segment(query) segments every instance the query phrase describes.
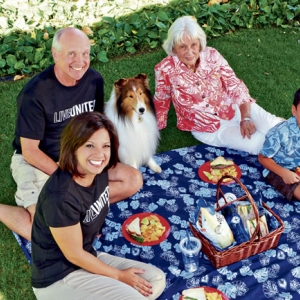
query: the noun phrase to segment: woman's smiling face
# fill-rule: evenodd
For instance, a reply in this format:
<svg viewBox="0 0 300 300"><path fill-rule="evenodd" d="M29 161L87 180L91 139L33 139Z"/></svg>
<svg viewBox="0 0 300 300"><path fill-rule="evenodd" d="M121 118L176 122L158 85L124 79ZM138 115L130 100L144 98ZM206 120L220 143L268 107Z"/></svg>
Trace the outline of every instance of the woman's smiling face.
<svg viewBox="0 0 300 300"><path fill-rule="evenodd" d="M182 40L174 45L173 52L173 53L177 55L178 59L183 63L189 68L194 68L196 64L196 62L199 57L201 48L199 39L190 39L189 37L185 36L184 36Z"/></svg>
<svg viewBox="0 0 300 300"><path fill-rule="evenodd" d="M79 172L85 175L84 178L77 177L75 180L78 183L87 186L90 181L91 185L96 175L101 173L108 164L110 160L111 153L110 142L110 137L107 130L103 128L96 131L82 146L77 149L75 153L77 160L78 165L77 167Z"/></svg>

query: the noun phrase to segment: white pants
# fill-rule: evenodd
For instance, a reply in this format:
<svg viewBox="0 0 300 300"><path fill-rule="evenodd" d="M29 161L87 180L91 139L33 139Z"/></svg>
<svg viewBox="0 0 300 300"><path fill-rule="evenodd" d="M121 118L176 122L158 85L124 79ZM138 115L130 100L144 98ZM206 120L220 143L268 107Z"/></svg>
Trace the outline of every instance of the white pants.
<svg viewBox="0 0 300 300"><path fill-rule="evenodd" d="M145 270L145 273L139 275L152 284L152 290L153 294L146 298L134 288L120 281L105 276L93 274L82 269L80 269L71 273L61 280L60 280L45 288L33 288L35 295L38 300L67 300L65 299L79 300L143 300L147 299L152 300L156 299L160 296L164 289L166 284L166 280L164 272L152 265L138 261L126 259L102 252L98 254L98 258L105 263L120 270L130 268L139 268Z"/></svg>
<svg viewBox="0 0 300 300"><path fill-rule="evenodd" d="M240 126L241 116L239 107L235 104L235 114L234 118L229 121L227 120L221 120L221 124L220 129L213 133L201 132L192 132L193 136L198 140L206 144L218 147L226 147L231 148L237 150L249 152L251 154L257 155L261 149L263 145L265 138L266 133L273 127L277 124L283 121L283 119L272 114L266 111L261 107L255 103L251 103L250 117L255 124L257 129L255 133L251 135L251 139L246 138L248 137L243 138L240 131Z"/></svg>

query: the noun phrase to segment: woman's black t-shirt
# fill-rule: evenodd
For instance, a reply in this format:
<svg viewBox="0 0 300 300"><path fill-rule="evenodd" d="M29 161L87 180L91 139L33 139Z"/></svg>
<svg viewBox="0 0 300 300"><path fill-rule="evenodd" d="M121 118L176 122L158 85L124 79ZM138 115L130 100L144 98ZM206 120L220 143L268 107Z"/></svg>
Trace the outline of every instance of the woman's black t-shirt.
<svg viewBox="0 0 300 300"><path fill-rule="evenodd" d="M32 286L36 288L43 288L63 278L70 273L80 268L67 260L56 243L50 231L49 227L63 227L75 225L80 223L83 237L83 249L88 252L96 256L96 252L93 247L93 242L97 234L99 234L104 223L109 207L109 198L108 175L107 171L96 176L94 181L94 185L90 187L83 187L79 185L72 179L72 175L68 172L63 172L59 167L50 177L43 188L41 192L37 203L32 232Z"/></svg>

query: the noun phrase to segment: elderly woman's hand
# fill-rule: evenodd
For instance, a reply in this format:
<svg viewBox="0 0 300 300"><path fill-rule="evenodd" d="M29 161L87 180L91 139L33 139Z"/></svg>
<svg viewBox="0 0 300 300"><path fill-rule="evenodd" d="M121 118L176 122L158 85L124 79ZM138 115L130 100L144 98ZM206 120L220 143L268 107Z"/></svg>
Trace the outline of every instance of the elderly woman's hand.
<svg viewBox="0 0 300 300"><path fill-rule="evenodd" d="M251 139L251 135L256 132L256 126L254 122L249 118L244 118L240 123L240 128L241 134L243 138L248 137L246 138Z"/></svg>

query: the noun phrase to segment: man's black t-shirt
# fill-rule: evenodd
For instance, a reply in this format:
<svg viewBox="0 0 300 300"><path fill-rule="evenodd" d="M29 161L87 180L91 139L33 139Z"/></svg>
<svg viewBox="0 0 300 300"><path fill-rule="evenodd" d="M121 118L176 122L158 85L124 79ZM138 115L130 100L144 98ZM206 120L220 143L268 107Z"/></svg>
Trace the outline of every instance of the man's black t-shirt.
<svg viewBox="0 0 300 300"><path fill-rule="evenodd" d="M32 286L36 288L43 288L63 278L70 273L78 269L79 267L71 263L65 257L55 241L50 231L49 226L54 228L72 226L80 223L82 231L83 241L83 249L88 252L96 256L96 252L93 247L93 242L97 234L99 234L104 223L109 207L108 173L104 172L95 176L94 185L90 187L83 187L79 185L72 179L72 175L68 172L63 172L59 167L50 177L44 186L39 196L35 214L32 232Z"/></svg>
<svg viewBox="0 0 300 300"><path fill-rule="evenodd" d="M22 90L17 99L17 104L18 108L15 134L16 136L13 142L13 147L20 155L22 152L20 142L20 137L36 140L40 140L39 148L55 161L58 161L60 148L60 137L62 131L73 117L84 112L91 111L96 111L103 112L104 100L104 82L100 73L90 68L89 68L85 74L79 81L77 85L71 87L67 87L61 84L56 78L54 71L54 66L51 66L31 79Z"/></svg>

